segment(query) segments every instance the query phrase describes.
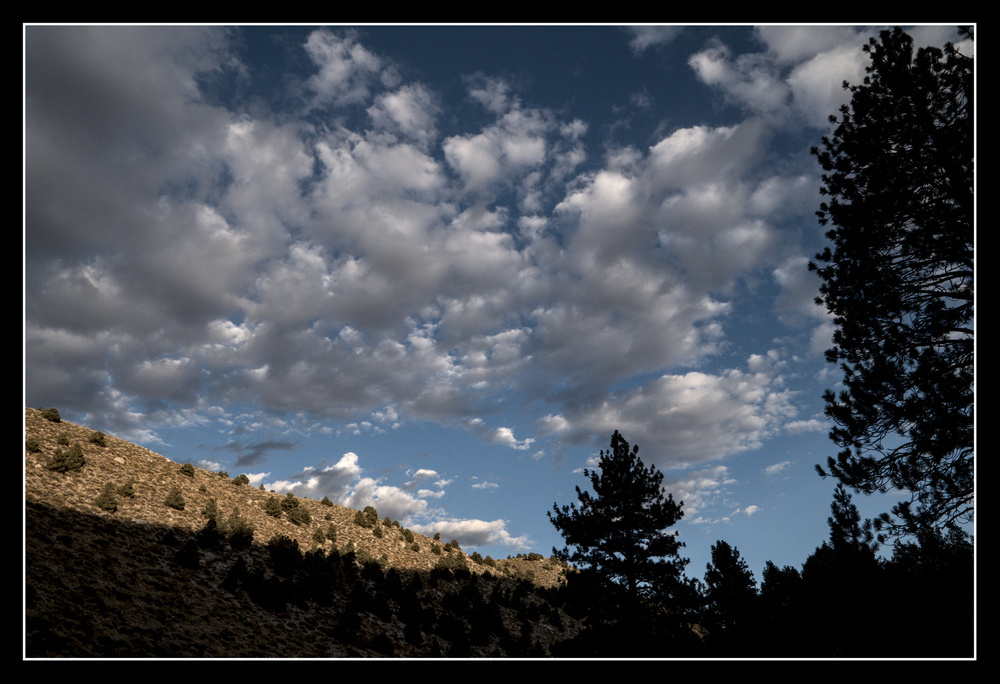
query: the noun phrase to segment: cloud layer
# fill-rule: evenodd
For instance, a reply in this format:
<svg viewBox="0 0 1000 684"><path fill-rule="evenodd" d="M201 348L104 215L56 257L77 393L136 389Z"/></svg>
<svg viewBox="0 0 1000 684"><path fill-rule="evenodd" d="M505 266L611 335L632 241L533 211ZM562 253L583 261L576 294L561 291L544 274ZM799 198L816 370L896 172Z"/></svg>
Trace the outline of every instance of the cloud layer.
<svg viewBox="0 0 1000 684"><path fill-rule="evenodd" d="M733 343L727 331L740 283L750 276L770 282L782 313L811 329L825 322L802 292L803 248L787 217L810 215L818 182L804 163L777 163L768 152L778 125L821 126L843 98L838 83L861 75L860 33L852 28L761 29L758 52L736 55L722 41L710 40L687 61L696 78L746 114L727 126L700 125L671 129L650 145L587 149L588 120L532 105L511 82L490 74L467 74L465 105L478 113L457 130L438 91L413 78L350 31L317 29L295 47L300 70L286 75L279 103L253 91L254 73L238 56L239 35L223 28L29 27L25 33L25 366L27 403L66 406L122 434L216 421L248 405L270 417L305 416L356 432L389 429L414 420L464 427L488 442L524 451L543 436L570 444L601 442L620 428L665 466L695 465L755 447L799 416L780 361L761 350L723 366L709 364ZM388 489L358 472L357 456L347 454L334 465L295 476L297 486L333 494L357 508L373 500L399 518L426 513L435 489L415 474L413 486ZM448 537L452 528L482 539L504 537L503 523L456 521L426 528ZM636 55L673 43L678 31L633 33ZM493 416L499 402L523 407L532 424L514 429ZM260 452L246 444L241 461L251 466Z"/></svg>

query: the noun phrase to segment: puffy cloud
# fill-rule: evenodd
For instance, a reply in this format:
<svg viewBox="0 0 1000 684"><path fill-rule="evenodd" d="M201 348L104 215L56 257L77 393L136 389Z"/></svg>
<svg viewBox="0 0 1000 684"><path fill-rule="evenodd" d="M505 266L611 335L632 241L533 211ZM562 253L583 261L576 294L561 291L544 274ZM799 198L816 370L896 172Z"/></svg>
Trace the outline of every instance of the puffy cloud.
<svg viewBox="0 0 1000 684"><path fill-rule="evenodd" d="M437 521L426 525L412 525L411 529L416 532L430 536L440 534L442 540L456 539L463 548L467 546L476 547L494 545L499 545L520 551L527 550L532 547L532 541L526 536L513 536L506 528L506 521L499 519L494 521L449 519Z"/></svg>
<svg viewBox="0 0 1000 684"><path fill-rule="evenodd" d="M722 456L757 448L787 420L796 414L789 391L784 388L781 377L767 372L745 372L734 369L718 376L694 371L681 375L667 374L632 389L620 391L603 401L571 413L545 417L539 427L543 434L550 433L572 443L588 443L598 434L601 443L617 429L631 443L640 445L644 460L664 470L689 466L714 460Z"/></svg>
<svg viewBox="0 0 1000 684"><path fill-rule="evenodd" d="M354 104L367 100L372 86L376 82L384 67L383 60L358 43L355 35L349 32L339 35L325 29L311 32L304 46L307 53L319 70L307 80L307 86L314 92L317 103Z"/></svg>

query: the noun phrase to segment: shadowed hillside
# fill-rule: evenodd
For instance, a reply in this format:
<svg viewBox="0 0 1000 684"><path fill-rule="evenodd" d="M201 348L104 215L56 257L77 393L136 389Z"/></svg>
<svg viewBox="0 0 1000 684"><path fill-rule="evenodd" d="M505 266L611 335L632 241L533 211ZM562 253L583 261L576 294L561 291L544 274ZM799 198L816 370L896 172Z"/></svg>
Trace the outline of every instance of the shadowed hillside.
<svg viewBox="0 0 1000 684"><path fill-rule="evenodd" d="M456 544L414 533L368 509L362 512L329 503L263 491L230 476L176 463L132 443L26 408L25 413L25 656L29 657L142 657L547 656L553 645L579 632L579 622L549 600L565 579L565 566L539 555L495 560L465 553Z"/></svg>

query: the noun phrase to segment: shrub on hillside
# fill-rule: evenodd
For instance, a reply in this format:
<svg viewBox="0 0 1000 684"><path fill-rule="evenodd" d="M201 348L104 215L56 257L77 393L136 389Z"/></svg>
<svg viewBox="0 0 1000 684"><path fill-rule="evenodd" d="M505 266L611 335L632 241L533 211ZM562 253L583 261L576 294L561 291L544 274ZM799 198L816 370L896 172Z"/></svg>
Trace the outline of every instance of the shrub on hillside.
<svg viewBox="0 0 1000 684"><path fill-rule="evenodd" d="M80 471L85 464L85 460L82 448L78 445L74 445L65 450L60 450L56 451L46 465L47 469L55 472L59 472L63 473L73 471Z"/></svg>
<svg viewBox="0 0 1000 684"><path fill-rule="evenodd" d="M103 447L107 447L107 436L103 432L95 431L91 432L88 438L90 443Z"/></svg>
<svg viewBox="0 0 1000 684"><path fill-rule="evenodd" d="M383 534L382 528L380 526L376 525L373 529L373 535L377 538L381 539L384 535Z"/></svg>
<svg viewBox="0 0 1000 684"><path fill-rule="evenodd" d="M311 515L305 507L299 506L287 510L287 516L290 522L298 526L307 526L311 524Z"/></svg>
<svg viewBox="0 0 1000 684"><path fill-rule="evenodd" d="M405 541L412 544L414 541L414 535L411 530L407 529L402 529L402 535Z"/></svg>
<svg viewBox="0 0 1000 684"><path fill-rule="evenodd" d="M327 538L335 547L337 542L337 528L335 524L331 523L328 526L325 534Z"/></svg>
<svg viewBox="0 0 1000 684"><path fill-rule="evenodd" d="M182 511L185 507L185 502L183 498L182 493L179 487L173 486L170 491L164 502L169 507Z"/></svg>
<svg viewBox="0 0 1000 684"><path fill-rule="evenodd" d="M321 502L321 504L325 506L332 507L333 503L331 501L328 497L329 496L324 496Z"/></svg>
<svg viewBox="0 0 1000 684"><path fill-rule="evenodd" d="M61 422L61 417L58 410L54 407L50 407L42 411L42 418L57 423Z"/></svg>
<svg viewBox="0 0 1000 684"><path fill-rule="evenodd" d="M299 502L292 492L288 492L284 498L280 500L281 508L286 512L299 507Z"/></svg>
<svg viewBox="0 0 1000 684"><path fill-rule="evenodd" d="M232 549L239 550L249 548L252 543L255 531L255 527L246 519L241 516L238 508L234 508L232 513L225 523L225 533Z"/></svg>
<svg viewBox="0 0 1000 684"><path fill-rule="evenodd" d="M283 511L279 498L271 495L265 503L264 510L266 514L279 519L282 515Z"/></svg>
<svg viewBox="0 0 1000 684"><path fill-rule="evenodd" d="M249 484L250 480L245 474L241 474L232 480L234 485L242 485Z"/></svg>
<svg viewBox="0 0 1000 684"><path fill-rule="evenodd" d="M25 441L25 446L26 450L30 453L38 453L41 449L39 441L34 437L28 437Z"/></svg>
<svg viewBox="0 0 1000 684"><path fill-rule="evenodd" d="M210 517L203 528L196 534L196 541L199 547L208 550L219 550L224 539L224 536L220 530L216 517Z"/></svg>
<svg viewBox="0 0 1000 684"><path fill-rule="evenodd" d="M56 438L56 443L63 446L67 446L70 444L69 437L67 433L60 433Z"/></svg>
<svg viewBox="0 0 1000 684"><path fill-rule="evenodd" d="M113 484L108 481L105 485L100 495L95 499L94 503L103 510L110 512L116 512L119 506L117 498L115 496L115 488Z"/></svg>
<svg viewBox="0 0 1000 684"><path fill-rule="evenodd" d="M201 509L201 514L207 518L212 519L217 518L219 513L216 498L212 497L205 506Z"/></svg>
<svg viewBox="0 0 1000 684"><path fill-rule="evenodd" d="M367 516L363 512L357 511L354 517L354 522L357 526L365 528L370 527L370 523Z"/></svg>
<svg viewBox="0 0 1000 684"><path fill-rule="evenodd" d="M193 465L189 463L186 463L180 466L180 473L189 477L194 477L195 471Z"/></svg>
<svg viewBox="0 0 1000 684"><path fill-rule="evenodd" d="M371 506L366 506L363 511L369 523L369 526L375 525L378 521L378 514L375 508Z"/></svg>
<svg viewBox="0 0 1000 684"><path fill-rule="evenodd" d="M271 563L272 570L278 575L286 577L291 576L302 562L302 555L297 540L279 534L271 538L267 543L267 550Z"/></svg>
<svg viewBox="0 0 1000 684"><path fill-rule="evenodd" d="M135 479L131 478L123 484L117 487L117 493L121 496L126 498L130 498L134 497L134 480Z"/></svg>

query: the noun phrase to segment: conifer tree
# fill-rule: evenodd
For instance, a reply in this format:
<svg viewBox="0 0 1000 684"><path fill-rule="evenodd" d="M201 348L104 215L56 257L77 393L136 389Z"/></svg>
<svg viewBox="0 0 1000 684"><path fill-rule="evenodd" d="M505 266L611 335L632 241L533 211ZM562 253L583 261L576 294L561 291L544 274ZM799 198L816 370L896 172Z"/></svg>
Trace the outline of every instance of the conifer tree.
<svg viewBox="0 0 1000 684"><path fill-rule="evenodd" d="M670 494L664 494L662 473L653 466L646 467L638 456L638 445L631 449L627 441L615 430L609 451L601 451L596 470L584 469L584 475L589 478L593 492L576 489L580 505L554 506L547 516L567 541L567 547L552 550L555 556L578 567L590 569L603 579L618 584L634 600L651 595L654 587L662 587L665 578L680 583L683 570L688 561L678 556L683 545L669 529L681 519L683 502L675 502Z"/></svg>
<svg viewBox="0 0 1000 684"><path fill-rule="evenodd" d="M835 424L829 436L842 451L817 470L866 495L896 488L910 495L874 522L889 536L912 534L928 527L952 527L972 519L974 507L974 136L974 59L949 43L942 49L926 47L914 52L912 37L898 29L882 32L864 47L872 60L862 84L845 85L852 98L831 121L837 126L813 151L824 171L822 193L828 197L817 212L832 244L809 265L823 280L817 301L833 315L836 328L827 359L843 370L843 390L825 392L826 414Z"/></svg>

